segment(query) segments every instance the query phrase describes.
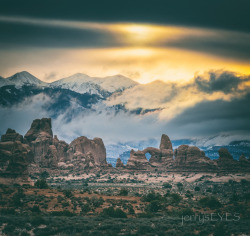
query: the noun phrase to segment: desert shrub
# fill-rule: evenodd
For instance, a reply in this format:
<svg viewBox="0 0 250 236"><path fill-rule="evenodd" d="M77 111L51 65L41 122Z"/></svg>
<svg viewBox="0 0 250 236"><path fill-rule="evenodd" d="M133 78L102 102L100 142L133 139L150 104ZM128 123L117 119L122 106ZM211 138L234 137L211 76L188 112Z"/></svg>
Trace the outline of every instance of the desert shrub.
<svg viewBox="0 0 250 236"><path fill-rule="evenodd" d="M229 235L226 231L224 225L223 224L219 224L215 226L214 232L213 236L225 236Z"/></svg>
<svg viewBox="0 0 250 236"><path fill-rule="evenodd" d="M63 202L62 205L62 207L68 207L70 205L69 202Z"/></svg>
<svg viewBox="0 0 250 236"><path fill-rule="evenodd" d="M103 209L102 215L105 216L116 218L127 218L127 217L126 213L119 208L115 209L112 207L107 208Z"/></svg>
<svg viewBox="0 0 250 236"><path fill-rule="evenodd" d="M146 202L150 202L156 200L161 200L162 198L162 197L159 193L152 192L148 193L149 194L143 196L141 199L142 201Z"/></svg>
<svg viewBox="0 0 250 236"><path fill-rule="evenodd" d="M65 196L65 197L70 198L73 196L72 191L70 190L64 190L63 192Z"/></svg>
<svg viewBox="0 0 250 236"><path fill-rule="evenodd" d="M40 189L48 189L48 185L45 179L41 179L36 181L34 186Z"/></svg>
<svg viewBox="0 0 250 236"><path fill-rule="evenodd" d="M17 193L14 194L12 198L13 205L17 207L19 207L23 205L23 199L25 196L24 192L22 188L19 188L17 192Z"/></svg>
<svg viewBox="0 0 250 236"><path fill-rule="evenodd" d="M145 212L141 213L138 213L137 216L139 218L152 218L153 216L153 214L149 212Z"/></svg>
<svg viewBox="0 0 250 236"><path fill-rule="evenodd" d="M64 216L71 217L76 215L76 214L71 212L67 210L63 210L65 211L55 211L51 212L51 215L54 216Z"/></svg>
<svg viewBox="0 0 250 236"><path fill-rule="evenodd" d="M3 208L2 210L1 208L0 214L6 215L10 214L11 215L17 214L16 213L14 208Z"/></svg>
<svg viewBox="0 0 250 236"><path fill-rule="evenodd" d="M122 196L127 196L128 194L128 190L124 188L123 187L120 191L119 195Z"/></svg>
<svg viewBox="0 0 250 236"><path fill-rule="evenodd" d="M212 189L211 188L207 188L206 191L207 192L212 192Z"/></svg>
<svg viewBox="0 0 250 236"><path fill-rule="evenodd" d="M200 191L200 187L197 186L193 189L196 191Z"/></svg>
<svg viewBox="0 0 250 236"><path fill-rule="evenodd" d="M235 194L233 194L230 199L231 202L238 202L240 200L239 195Z"/></svg>
<svg viewBox="0 0 250 236"><path fill-rule="evenodd" d="M82 212L85 213L89 212L91 209L90 205L87 203L85 205L84 203L81 207Z"/></svg>
<svg viewBox="0 0 250 236"><path fill-rule="evenodd" d="M5 228L1 231L7 235L12 235L12 233L13 233L15 229L15 225L13 225L9 223L4 227Z"/></svg>
<svg viewBox="0 0 250 236"><path fill-rule="evenodd" d="M158 200L154 200L152 201L151 201L147 207L147 209L146 210L150 212L158 212L161 207L162 206L160 201Z"/></svg>
<svg viewBox="0 0 250 236"><path fill-rule="evenodd" d="M40 208L38 207L40 206L34 205L31 209L31 211L37 213L41 212Z"/></svg>
<svg viewBox="0 0 250 236"><path fill-rule="evenodd" d="M43 217L39 216L34 216L36 217L32 217L30 221L32 225L37 226L42 225L40 224L45 224L45 221Z"/></svg>
<svg viewBox="0 0 250 236"><path fill-rule="evenodd" d="M245 199L245 201L249 201L250 199L250 193L246 193L243 195L243 199Z"/></svg>
<svg viewBox="0 0 250 236"><path fill-rule="evenodd" d="M41 176L42 179L45 179L49 177L49 173L47 171L43 171L40 176Z"/></svg>
<svg viewBox="0 0 250 236"><path fill-rule="evenodd" d="M177 187L179 188L183 187L183 184L179 182L178 184L177 182Z"/></svg>
<svg viewBox="0 0 250 236"><path fill-rule="evenodd" d="M134 209L132 205L129 205L128 209L128 213L131 215L134 215L135 213Z"/></svg>
<svg viewBox="0 0 250 236"><path fill-rule="evenodd" d="M219 203L218 199L212 196L213 197L205 197L199 200L199 203L204 207L208 207L212 209L219 208L222 206L220 202Z"/></svg>
<svg viewBox="0 0 250 236"><path fill-rule="evenodd" d="M179 203L182 199L182 198L179 194L175 193L173 193L169 195L172 199L173 202L175 203Z"/></svg>
<svg viewBox="0 0 250 236"><path fill-rule="evenodd" d="M91 204L95 207L99 207L99 206L103 205L104 201L104 199L100 197L101 198L93 197L90 199Z"/></svg>
<svg viewBox="0 0 250 236"><path fill-rule="evenodd" d="M60 194L57 198L58 203L61 203L64 199Z"/></svg>
<svg viewBox="0 0 250 236"><path fill-rule="evenodd" d="M141 235L146 235L146 234L155 232L155 228L154 230L151 226L145 225L141 225L140 227L139 225L138 234Z"/></svg>
<svg viewBox="0 0 250 236"><path fill-rule="evenodd" d="M190 216L194 214L193 210L190 208L186 208L182 210L181 213L182 216L186 216L186 215Z"/></svg>
<svg viewBox="0 0 250 236"><path fill-rule="evenodd" d="M169 183L164 183L163 186L163 188L171 189L172 187L173 186Z"/></svg>

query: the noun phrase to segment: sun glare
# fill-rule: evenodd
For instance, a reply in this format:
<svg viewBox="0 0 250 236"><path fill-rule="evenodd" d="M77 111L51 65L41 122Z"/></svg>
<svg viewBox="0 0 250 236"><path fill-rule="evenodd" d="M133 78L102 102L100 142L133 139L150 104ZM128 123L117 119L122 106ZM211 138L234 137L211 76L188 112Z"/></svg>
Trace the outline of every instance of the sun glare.
<svg viewBox="0 0 250 236"><path fill-rule="evenodd" d="M166 34L166 30L164 27L151 25L137 24L115 24L117 25L112 25L112 28L116 34L120 35L120 39L126 44L132 45L143 46L153 43L160 39L163 34Z"/></svg>

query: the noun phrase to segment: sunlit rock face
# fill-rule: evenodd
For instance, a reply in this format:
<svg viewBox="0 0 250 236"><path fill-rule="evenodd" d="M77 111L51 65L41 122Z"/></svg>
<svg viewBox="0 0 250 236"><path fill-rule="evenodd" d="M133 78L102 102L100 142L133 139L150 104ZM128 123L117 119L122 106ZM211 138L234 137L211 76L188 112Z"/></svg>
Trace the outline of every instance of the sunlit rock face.
<svg viewBox="0 0 250 236"><path fill-rule="evenodd" d="M93 155L94 159L96 165L107 165L106 158L106 149L103 142L101 138L95 138L92 140L84 136L77 138L70 143L68 153L68 154L71 160L72 159L75 153L78 152L82 153L85 157L87 153L91 153Z"/></svg>

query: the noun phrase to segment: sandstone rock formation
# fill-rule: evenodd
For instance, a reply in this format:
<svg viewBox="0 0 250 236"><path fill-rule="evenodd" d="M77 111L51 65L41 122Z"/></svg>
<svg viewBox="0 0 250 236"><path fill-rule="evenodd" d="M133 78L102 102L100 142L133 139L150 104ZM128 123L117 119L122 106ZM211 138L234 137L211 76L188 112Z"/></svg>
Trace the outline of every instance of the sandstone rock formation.
<svg viewBox="0 0 250 236"><path fill-rule="evenodd" d="M142 151L135 151L132 149L130 153L130 157L127 163L126 168L131 169L143 170L147 169L152 166L151 165L146 158L145 153Z"/></svg>
<svg viewBox="0 0 250 236"><path fill-rule="evenodd" d="M64 162L70 162L73 166L86 168L88 167L90 168L98 166L107 165L106 158L106 149L103 142L101 138L95 138L91 140L83 136L76 139L72 141L70 145L65 142L58 139L56 135L53 137L52 127L50 118L43 118L34 120L28 132L26 133L25 138L30 146L34 154L34 161L42 167L52 168L56 168L59 162L62 164ZM77 166L75 165L80 164Z"/></svg>
<svg viewBox="0 0 250 236"><path fill-rule="evenodd" d="M239 167L239 162L235 160L234 160L232 156L226 148L220 148L218 151L219 155L219 159L217 160L218 166L220 170L232 171L236 171Z"/></svg>
<svg viewBox="0 0 250 236"><path fill-rule="evenodd" d="M60 141L57 137L57 135L54 135L53 141L53 145L56 147L57 153L58 161L67 161L71 160L69 158L68 152L67 152L69 148L69 146L65 141L61 140Z"/></svg>
<svg viewBox="0 0 250 236"><path fill-rule="evenodd" d="M160 149L162 150L164 149L168 149L173 150L172 144L168 136L164 134L162 134L160 145Z"/></svg>
<svg viewBox="0 0 250 236"><path fill-rule="evenodd" d="M35 119L24 138L14 130L8 129L6 134L2 135L0 145L0 174L8 176L27 176L27 166L32 163L33 169L46 168L50 168L55 170L68 169L73 173L97 168L98 169L112 167L111 164L107 164L106 159L106 149L101 138L95 138L92 140L84 136L77 138L68 144L64 141L58 139L56 135L53 137L51 118ZM219 160L211 160L205 156L205 153L197 147L186 145L180 145L173 153L172 144L168 136L163 133L159 148L149 147L141 151L137 151L131 150L129 159L126 166L122 162L120 158L117 159L116 167L125 171L134 170L152 170L155 168L168 171L198 171L202 172L217 171L250 171L250 161L242 155L237 162L232 156L225 147L219 150ZM151 156L150 161L145 157L148 152Z"/></svg>
<svg viewBox="0 0 250 236"><path fill-rule="evenodd" d="M37 119L33 121L31 127L27 133L26 132L25 137L28 141L29 142L35 141L38 137L49 137L49 138L53 137L52 127L51 122L51 118L43 118L41 119Z"/></svg>
<svg viewBox="0 0 250 236"><path fill-rule="evenodd" d="M42 155L41 163L40 163L42 167L46 167L53 168L57 167L59 160L58 152L56 146L54 145L50 145L47 152L43 157Z"/></svg>
<svg viewBox="0 0 250 236"><path fill-rule="evenodd" d="M107 165L106 158L106 149L103 142L101 138L95 138L92 140L84 136L82 136L77 138L70 143L68 153L71 159L73 158L75 152L83 153L81 154L86 157L87 153L91 153L93 155L94 159L96 165Z"/></svg>
<svg viewBox="0 0 250 236"><path fill-rule="evenodd" d="M120 158L118 158L116 164L116 168L124 168L124 165Z"/></svg>
<svg viewBox="0 0 250 236"><path fill-rule="evenodd" d="M16 133L16 131L12 129L8 128L10 129L7 129L6 134L2 135L1 138L1 142L14 141L12 142L17 141L23 142L24 140L23 141L23 136L18 133Z"/></svg>
<svg viewBox="0 0 250 236"><path fill-rule="evenodd" d="M186 145L181 145L174 151L175 159L175 163L174 163L176 168L186 170L190 169L195 170L199 170L208 171L216 169L216 164L211 160L207 157L205 155L204 151L201 151L198 147Z"/></svg>
<svg viewBox="0 0 250 236"><path fill-rule="evenodd" d="M242 154L239 159L240 162L245 163L249 162L249 160L244 156L246 155Z"/></svg>
<svg viewBox="0 0 250 236"><path fill-rule="evenodd" d="M19 134L14 131L16 130L8 129L5 135L2 135L0 145L0 172L2 176L13 177L23 176L27 176L27 167L29 163L33 160L33 153L30 147L27 144L20 142L24 140L23 139L22 135Z"/></svg>
<svg viewBox="0 0 250 236"><path fill-rule="evenodd" d="M44 163L42 163L43 160L49 150L49 146L53 144L53 133L51 127L51 119L49 118L43 118L41 119L37 119L33 121L31 127L27 133L25 134L25 138L30 146L34 154L34 159L35 163L41 163L44 167Z"/></svg>
<svg viewBox="0 0 250 236"><path fill-rule="evenodd" d="M173 153L172 144L168 136L164 134L163 134L161 138L160 149L156 148L150 147L147 148L142 151L144 154L148 153L152 156L151 157L149 161L151 165L156 167L160 166L171 167L173 164L174 159L173 158Z"/></svg>

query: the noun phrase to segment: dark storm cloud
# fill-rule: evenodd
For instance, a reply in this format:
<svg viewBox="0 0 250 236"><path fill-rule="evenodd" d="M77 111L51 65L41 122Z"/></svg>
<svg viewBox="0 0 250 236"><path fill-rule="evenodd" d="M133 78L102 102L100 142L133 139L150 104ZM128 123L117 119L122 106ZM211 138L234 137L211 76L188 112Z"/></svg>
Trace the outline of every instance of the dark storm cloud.
<svg viewBox="0 0 250 236"><path fill-rule="evenodd" d="M2 0L0 3L0 15L11 15L62 19L75 20L92 21L115 22L123 21L168 24L174 24L192 26L197 26L215 28L239 30L250 32L250 16L249 11L250 5L250 1L246 0L212 0L208 1L194 0L157 0L153 1L145 0L129 0L125 1L109 0L104 1L96 0L89 1L75 0L46 0L40 1L28 0L24 1L8 0Z"/></svg>
<svg viewBox="0 0 250 236"><path fill-rule="evenodd" d="M79 29L71 27L60 27L52 25L51 26L47 25L26 24L22 24L10 22L0 22L1 35L0 40L0 47L4 47L8 46L13 47L20 47L24 46L31 47L66 47L74 48L81 47L112 47L120 45L115 39L109 31L90 29Z"/></svg>
<svg viewBox="0 0 250 236"><path fill-rule="evenodd" d="M250 117L250 111L249 107L250 101L250 92L244 96L240 98L236 98L230 101L217 100L215 101L206 101L199 103L193 107L189 108L181 114L169 122L168 127L175 127L177 132L188 133L191 135L208 135L217 134L221 132L228 132L232 133L236 132L241 133L249 133L250 129L250 125L249 121Z"/></svg>
<svg viewBox="0 0 250 236"><path fill-rule="evenodd" d="M201 91L212 94L214 92L221 91L225 93L226 94L232 93L238 90L239 85L240 85L245 82L250 81L250 77L246 77L238 76L235 73L226 71L210 71L204 75L199 75L195 77L195 83L200 91Z"/></svg>
<svg viewBox="0 0 250 236"><path fill-rule="evenodd" d="M173 47L178 48L186 49L194 51L202 52L210 54L217 55L229 58L246 60L250 60L250 34L233 32L231 31L215 31L212 35L208 36L194 35L185 36L179 39L161 44L163 46Z"/></svg>

